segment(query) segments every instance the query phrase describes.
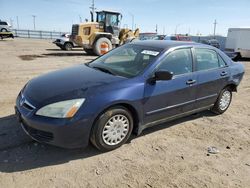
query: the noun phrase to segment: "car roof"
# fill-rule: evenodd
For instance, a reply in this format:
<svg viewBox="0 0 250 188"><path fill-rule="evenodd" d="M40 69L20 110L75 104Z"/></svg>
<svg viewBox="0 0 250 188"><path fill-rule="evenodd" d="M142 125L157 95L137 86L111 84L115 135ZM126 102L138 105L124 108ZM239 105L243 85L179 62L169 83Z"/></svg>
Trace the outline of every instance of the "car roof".
<svg viewBox="0 0 250 188"><path fill-rule="evenodd" d="M143 41L133 41L132 43L136 45L140 45L149 47L158 48L166 50L175 47L179 47L183 46L190 47L198 46L208 48L212 49L211 48L213 47L204 44L193 42L178 41L166 40L145 40Z"/></svg>

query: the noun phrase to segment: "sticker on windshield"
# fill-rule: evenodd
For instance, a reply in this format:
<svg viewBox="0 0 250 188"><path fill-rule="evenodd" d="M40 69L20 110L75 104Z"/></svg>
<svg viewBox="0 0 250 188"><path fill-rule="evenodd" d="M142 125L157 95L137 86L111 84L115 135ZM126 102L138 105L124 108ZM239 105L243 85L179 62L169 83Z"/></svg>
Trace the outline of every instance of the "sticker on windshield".
<svg viewBox="0 0 250 188"><path fill-rule="evenodd" d="M159 53L160 52L148 50L144 50L140 53L153 56L157 56Z"/></svg>

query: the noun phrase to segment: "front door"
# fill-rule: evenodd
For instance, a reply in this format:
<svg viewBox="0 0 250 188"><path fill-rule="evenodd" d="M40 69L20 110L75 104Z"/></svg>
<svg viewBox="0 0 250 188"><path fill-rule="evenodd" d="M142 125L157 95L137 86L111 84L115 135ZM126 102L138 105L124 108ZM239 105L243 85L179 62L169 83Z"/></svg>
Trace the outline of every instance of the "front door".
<svg viewBox="0 0 250 188"><path fill-rule="evenodd" d="M195 102L196 88L196 76L197 75L193 74L192 57L191 48L186 48L184 49L178 49L172 52L166 56L155 70L156 71L167 71L172 72L174 76L171 80L165 81L157 81L154 84L148 83L145 84L144 100L144 124L150 123L161 120L170 118L177 115L193 110Z"/></svg>

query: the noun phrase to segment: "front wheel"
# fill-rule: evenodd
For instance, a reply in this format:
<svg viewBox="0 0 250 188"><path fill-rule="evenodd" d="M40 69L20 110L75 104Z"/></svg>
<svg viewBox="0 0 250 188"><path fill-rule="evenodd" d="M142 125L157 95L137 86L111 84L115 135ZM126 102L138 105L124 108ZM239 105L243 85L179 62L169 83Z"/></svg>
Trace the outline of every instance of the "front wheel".
<svg viewBox="0 0 250 188"><path fill-rule="evenodd" d="M64 49L67 51L71 51L73 47L74 46L70 43L68 42L64 44Z"/></svg>
<svg viewBox="0 0 250 188"><path fill-rule="evenodd" d="M211 110L213 112L217 114L221 114L225 112L228 108L230 105L232 98L232 91L228 88L226 88L222 90L215 104Z"/></svg>
<svg viewBox="0 0 250 188"><path fill-rule="evenodd" d="M125 143L129 138L133 129L133 119L130 112L125 108L121 107L115 107L108 110L101 115L96 122L92 130L91 137L91 141L93 145L97 148L102 151L108 151L113 150L119 147Z"/></svg>

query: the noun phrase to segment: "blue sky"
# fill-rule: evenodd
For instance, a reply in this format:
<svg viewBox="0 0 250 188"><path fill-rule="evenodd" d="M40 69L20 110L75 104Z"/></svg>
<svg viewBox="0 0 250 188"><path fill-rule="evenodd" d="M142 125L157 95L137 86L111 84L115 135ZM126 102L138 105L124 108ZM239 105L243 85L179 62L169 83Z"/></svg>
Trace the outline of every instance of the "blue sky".
<svg viewBox="0 0 250 188"><path fill-rule="evenodd" d="M213 23L216 18L217 20L217 34L226 35L229 27L250 27L250 0L171 0L173 1L165 0L95 0L96 6L99 10L103 9L116 10L122 12L123 18L121 26L128 25L131 29L132 21L132 13L134 16L136 26L140 28L142 32L154 32L156 23L158 26L158 33L162 34L165 29L165 34L174 34L177 26L177 33L184 33L208 35L213 33ZM0 0L0 19L10 21L12 18L14 29L17 25L15 20L18 15L20 29L32 29L33 27L32 15L36 15L36 26L37 30L62 31L70 32L72 23L78 23L80 15L83 21L86 18L90 18L89 9L92 0Z"/></svg>

